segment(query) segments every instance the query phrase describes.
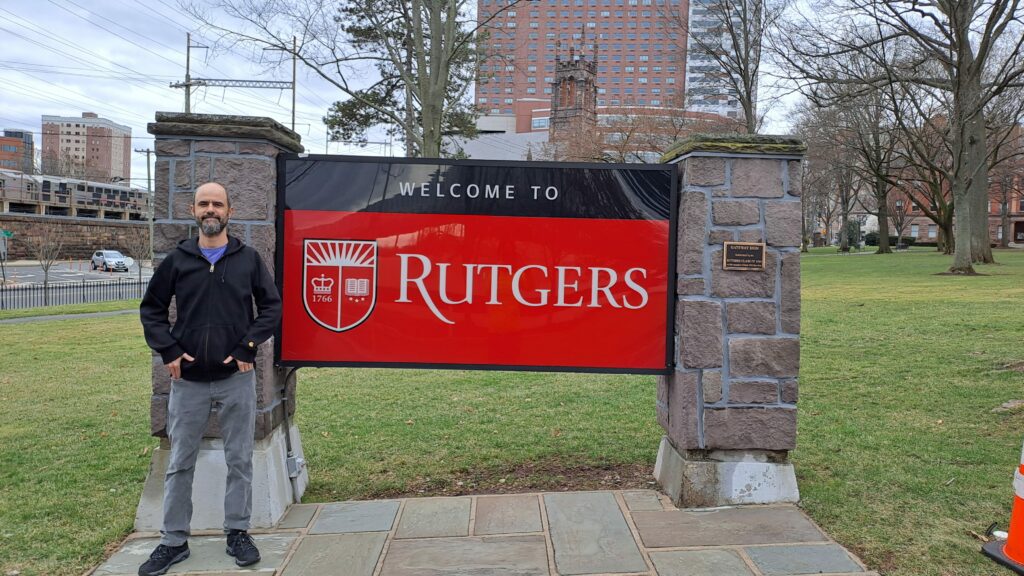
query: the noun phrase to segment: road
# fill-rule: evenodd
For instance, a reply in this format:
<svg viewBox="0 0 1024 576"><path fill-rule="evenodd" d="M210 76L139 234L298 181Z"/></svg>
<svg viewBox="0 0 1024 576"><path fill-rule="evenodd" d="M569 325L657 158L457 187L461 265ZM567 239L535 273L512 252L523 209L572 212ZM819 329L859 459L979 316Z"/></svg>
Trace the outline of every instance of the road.
<svg viewBox="0 0 1024 576"><path fill-rule="evenodd" d="M0 310L18 309L67 304L75 304L141 298L152 272L149 267L143 266L142 280L140 284L138 269L133 266L127 273L92 271L89 261L66 261L53 264L49 273L49 289L45 294L42 286L44 274L38 263L20 262L12 266L4 264L8 282L0 287Z"/></svg>
<svg viewBox="0 0 1024 576"><path fill-rule="evenodd" d="M137 267L133 265L128 273L120 272L112 272L92 271L89 260L83 261L62 261L54 264L50 270L49 281L53 283L70 282L78 282L115 281L119 279L126 279L137 280L139 276ZM15 285L42 284L44 276L42 268L37 264L23 264L11 265L7 263L4 267L9 285L12 281ZM142 280L148 280L152 275L152 269L147 266L143 266Z"/></svg>

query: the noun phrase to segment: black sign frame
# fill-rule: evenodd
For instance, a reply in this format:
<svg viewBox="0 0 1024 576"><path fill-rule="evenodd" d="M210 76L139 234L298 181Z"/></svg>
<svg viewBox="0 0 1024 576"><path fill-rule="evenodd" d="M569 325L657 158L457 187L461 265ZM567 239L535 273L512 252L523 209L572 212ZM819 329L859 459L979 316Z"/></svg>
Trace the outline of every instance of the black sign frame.
<svg viewBox="0 0 1024 576"><path fill-rule="evenodd" d="M476 160L359 156L281 153L276 158L277 182L275 213L275 282L279 291L283 291L285 210L288 206L287 189L287 162L299 160L315 162L363 163L446 166L493 167L514 169L527 168L620 170L638 171L657 170L668 172L670 185L667 221L669 226L668 239L665 338L664 367L659 369L555 366L386 362L312 361L281 360L282 328L279 324L274 343L274 359L276 365L298 367L361 367L419 369L438 369L591 373L671 375L675 369L675 341L674 336L676 301L678 235L680 196L680 176L677 164L644 164Z"/></svg>

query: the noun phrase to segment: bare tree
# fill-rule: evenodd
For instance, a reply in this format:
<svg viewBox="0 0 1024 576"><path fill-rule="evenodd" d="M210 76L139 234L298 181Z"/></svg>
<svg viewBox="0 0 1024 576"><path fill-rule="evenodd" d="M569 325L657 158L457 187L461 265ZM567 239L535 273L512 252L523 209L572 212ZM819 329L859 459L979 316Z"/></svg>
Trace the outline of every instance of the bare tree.
<svg viewBox="0 0 1024 576"><path fill-rule="evenodd" d="M814 15L805 12L794 18L773 40L778 55L791 67L793 77L803 83L804 89L814 94L821 85L882 86L898 83L927 87L949 94L953 169L952 194L956 203L956 250L950 273L973 274L972 261L992 262L987 230L976 231L974 213L987 202L985 107L1002 92L1021 85L1024 69L1024 36L1021 32L1020 0L990 0L983 2L940 0L923 3L913 0L847 0L831 4L814 4ZM846 66L842 55L856 53L876 64L867 74Z"/></svg>
<svg viewBox="0 0 1024 576"><path fill-rule="evenodd" d="M142 279L142 270L143 262L150 257L150 239L148 227L141 227L136 227L128 228L120 238L119 243L121 249L124 253L133 258L138 268L138 274L140 283Z"/></svg>
<svg viewBox="0 0 1024 576"><path fill-rule="evenodd" d="M895 84L885 87L889 100L896 104L892 108L899 131L899 145L896 149L896 163L899 167L897 185L916 209L936 224L938 230L936 246L938 250L946 254L954 254L957 240L954 234L954 219L958 205L952 193L955 166L954 161L953 136L948 118L949 101L948 94L935 89L907 84Z"/></svg>
<svg viewBox="0 0 1024 576"><path fill-rule="evenodd" d="M841 107L823 108L812 105L805 108L799 126L799 132L808 143L807 161L810 167L810 179L829 198L825 201L834 206L840 217L840 252L848 252L850 248L848 229L851 215L859 200L862 182L858 177L858 159L854 148L848 142L853 138L846 113Z"/></svg>
<svg viewBox="0 0 1024 576"><path fill-rule="evenodd" d="M49 295L48 290L50 269L59 258L62 250L65 234L64 225L46 223L32 227L22 238L30 255L39 262L44 274L43 284L44 292L44 305L49 305Z"/></svg>
<svg viewBox="0 0 1024 576"><path fill-rule="evenodd" d="M698 110L701 104L716 103L735 98L741 108L743 128L749 133L757 133L763 121L758 109L758 86L761 74L762 54L766 34L775 26L785 9L788 0L702 0L688 15L674 9L662 10L661 14L681 33L677 36L680 47L687 59L695 64L695 73L711 80L707 85L687 90L698 98L690 103Z"/></svg>
<svg viewBox="0 0 1024 576"><path fill-rule="evenodd" d="M476 48L476 32L498 13L486 18L477 26L471 21L472 0L356 0L340 3L329 0L217 0L204 6L188 1L185 8L228 44L239 43L272 48L297 56L302 63L345 95L346 99L335 103L325 118L333 139L366 140L368 128L382 125L405 142L407 156L437 157L443 153L444 134L473 135L475 112L467 97L480 55ZM230 23L217 22L213 14L227 15ZM497 10L501 12L523 0L515 0Z"/></svg>
<svg viewBox="0 0 1024 576"><path fill-rule="evenodd" d="M893 230L896 234L897 248L903 244L904 231L910 220L910 203L906 196L899 192L888 194L887 201L887 215Z"/></svg>
<svg viewBox="0 0 1024 576"><path fill-rule="evenodd" d="M41 156L41 166L40 173L44 173L50 175L76 179L85 179L87 175L86 165L84 159L75 159L69 149L59 149L45 154Z"/></svg>

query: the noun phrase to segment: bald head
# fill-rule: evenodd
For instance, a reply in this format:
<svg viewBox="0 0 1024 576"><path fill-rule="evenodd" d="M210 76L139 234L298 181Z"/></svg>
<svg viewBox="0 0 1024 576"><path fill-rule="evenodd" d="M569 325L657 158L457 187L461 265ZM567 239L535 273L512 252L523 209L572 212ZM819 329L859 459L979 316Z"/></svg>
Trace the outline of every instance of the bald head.
<svg viewBox="0 0 1024 576"><path fill-rule="evenodd" d="M226 188L222 185L216 182L207 182L196 188L194 195L193 206L199 201L201 196L205 199L222 201L228 207L230 207L230 199Z"/></svg>

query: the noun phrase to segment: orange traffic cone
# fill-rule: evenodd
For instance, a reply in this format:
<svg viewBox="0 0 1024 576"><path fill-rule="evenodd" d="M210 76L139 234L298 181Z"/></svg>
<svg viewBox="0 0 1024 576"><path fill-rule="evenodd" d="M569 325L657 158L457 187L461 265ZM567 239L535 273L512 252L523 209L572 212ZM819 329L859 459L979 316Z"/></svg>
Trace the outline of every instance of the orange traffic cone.
<svg viewBox="0 0 1024 576"><path fill-rule="evenodd" d="M1021 463L1015 472L1013 484L1015 497L1006 541L997 540L987 543L982 547L982 552L1000 564L1012 570L1018 574L1024 575L1024 452L1022 450Z"/></svg>

